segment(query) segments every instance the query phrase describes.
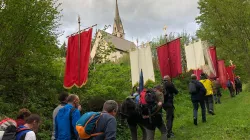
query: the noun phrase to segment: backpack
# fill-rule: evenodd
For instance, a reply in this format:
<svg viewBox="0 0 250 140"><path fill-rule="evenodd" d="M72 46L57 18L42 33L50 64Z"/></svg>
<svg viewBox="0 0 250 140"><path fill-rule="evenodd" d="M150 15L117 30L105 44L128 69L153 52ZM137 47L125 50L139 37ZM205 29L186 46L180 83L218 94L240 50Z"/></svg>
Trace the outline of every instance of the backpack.
<svg viewBox="0 0 250 140"><path fill-rule="evenodd" d="M83 115L82 116L77 122L76 125L76 129L79 135L79 138L82 139L89 139L89 138L103 134L103 132L97 133L93 133L99 120L102 115L102 113L98 112L88 112Z"/></svg>
<svg viewBox="0 0 250 140"><path fill-rule="evenodd" d="M16 140L16 129L17 125L15 121L16 120L14 120L10 118L5 118L7 119L3 119L0 123L0 140Z"/></svg>
<svg viewBox="0 0 250 140"><path fill-rule="evenodd" d="M155 94L154 90L151 89L147 90L145 89L141 92L140 97L140 104L141 114L146 115L150 115L157 109L156 96L156 92Z"/></svg>
<svg viewBox="0 0 250 140"><path fill-rule="evenodd" d="M145 97L146 103L148 104L152 104L156 103L156 94L154 90L150 89L151 90L147 90Z"/></svg>
<svg viewBox="0 0 250 140"><path fill-rule="evenodd" d="M192 80L189 84L189 92L192 94L196 94L197 93L197 89L196 85Z"/></svg>
<svg viewBox="0 0 250 140"><path fill-rule="evenodd" d="M24 126L19 126L16 131L16 139L14 140L25 140L25 137L27 133L31 131L30 129Z"/></svg>
<svg viewBox="0 0 250 140"><path fill-rule="evenodd" d="M146 105L147 104L146 99L146 93L147 93L146 89L142 89L144 90L140 93L140 97L139 104L144 105Z"/></svg>

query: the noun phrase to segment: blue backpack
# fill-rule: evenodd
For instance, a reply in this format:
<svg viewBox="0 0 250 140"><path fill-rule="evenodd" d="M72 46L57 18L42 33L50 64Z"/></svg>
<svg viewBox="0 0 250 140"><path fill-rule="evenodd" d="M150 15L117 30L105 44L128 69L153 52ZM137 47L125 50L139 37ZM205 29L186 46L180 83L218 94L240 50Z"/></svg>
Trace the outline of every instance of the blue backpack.
<svg viewBox="0 0 250 140"><path fill-rule="evenodd" d="M25 127L26 126L20 126L17 128L16 139L17 140L24 140L27 133L31 131L30 129Z"/></svg>
<svg viewBox="0 0 250 140"><path fill-rule="evenodd" d="M79 135L79 138L82 139L89 139L89 138L103 134L103 132L97 133L93 133L99 120L102 115L102 113L98 112L88 112L83 115L82 116L77 122L76 125L76 129Z"/></svg>

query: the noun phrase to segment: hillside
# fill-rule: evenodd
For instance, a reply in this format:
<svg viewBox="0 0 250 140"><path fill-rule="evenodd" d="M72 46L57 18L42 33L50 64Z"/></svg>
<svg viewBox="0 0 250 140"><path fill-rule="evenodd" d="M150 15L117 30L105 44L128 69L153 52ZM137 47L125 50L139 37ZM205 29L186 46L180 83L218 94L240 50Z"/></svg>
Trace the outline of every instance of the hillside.
<svg viewBox="0 0 250 140"><path fill-rule="evenodd" d="M230 98L228 92L224 91L222 99L222 104L215 104L215 110L216 116L207 115L207 123L201 123L201 111L199 107L198 126L193 125L192 114L192 106L191 102L187 96L180 95L177 97L177 101L175 106L176 108L176 117L174 123L174 127L173 129L175 133L175 138L171 138L174 140L223 140L221 139L230 140L246 140L250 139L250 134L249 136L250 128L250 107L249 109L250 104L249 99L250 101L250 96L248 92L244 92L239 95L235 98ZM157 134L157 140L159 139L159 131Z"/></svg>

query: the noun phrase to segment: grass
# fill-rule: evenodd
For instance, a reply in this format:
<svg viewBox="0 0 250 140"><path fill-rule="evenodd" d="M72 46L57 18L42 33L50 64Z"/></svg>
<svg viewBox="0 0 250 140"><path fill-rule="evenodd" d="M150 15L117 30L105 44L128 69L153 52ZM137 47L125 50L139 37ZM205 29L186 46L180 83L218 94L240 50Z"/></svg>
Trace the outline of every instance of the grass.
<svg viewBox="0 0 250 140"><path fill-rule="evenodd" d="M193 122L192 105L189 96L185 95L179 95L176 97L175 108L176 108L175 113L175 119L174 123L173 130L175 134L175 137L170 139L177 140L224 140L222 139L229 140L245 140L243 139L249 140L250 138L250 93L244 92L234 98L230 98L229 94L226 90L223 94L221 101L222 101L222 104L215 104L215 111L216 115L212 116L207 114L207 122L202 124L201 119L201 111L199 107L198 126L194 126ZM157 129L155 140L160 140L160 133Z"/></svg>

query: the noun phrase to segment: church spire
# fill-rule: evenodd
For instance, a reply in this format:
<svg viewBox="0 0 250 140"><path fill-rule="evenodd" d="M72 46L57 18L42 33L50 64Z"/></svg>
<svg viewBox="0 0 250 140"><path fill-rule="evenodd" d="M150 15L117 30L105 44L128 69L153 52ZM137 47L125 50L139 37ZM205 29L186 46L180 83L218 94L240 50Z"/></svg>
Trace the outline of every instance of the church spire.
<svg viewBox="0 0 250 140"><path fill-rule="evenodd" d="M121 19L119 13L118 4L117 0L116 1L116 8L114 22L113 29L113 33L112 34L118 37L123 38L124 38L124 34L125 35Z"/></svg>

